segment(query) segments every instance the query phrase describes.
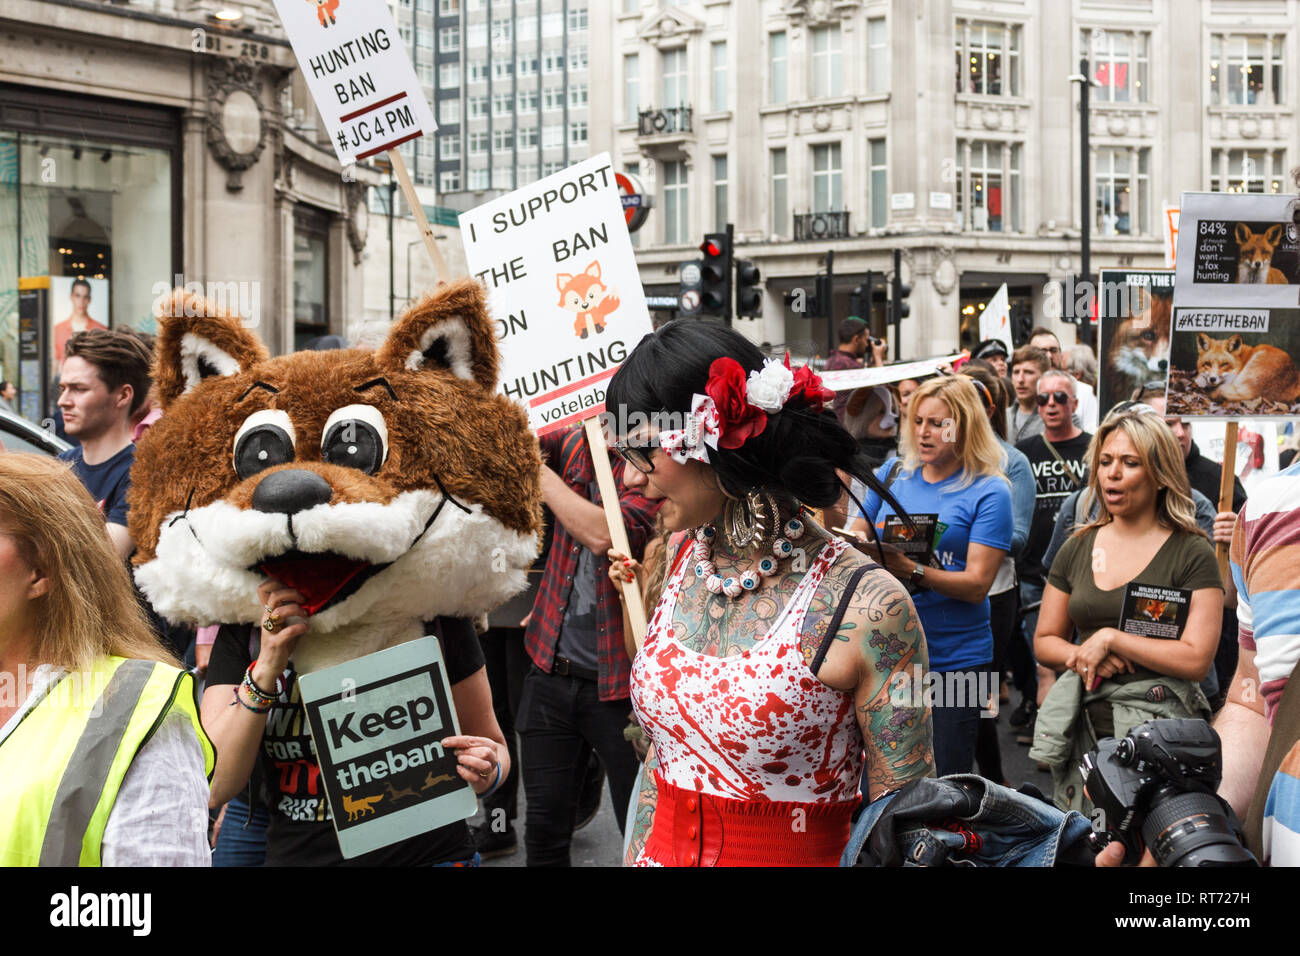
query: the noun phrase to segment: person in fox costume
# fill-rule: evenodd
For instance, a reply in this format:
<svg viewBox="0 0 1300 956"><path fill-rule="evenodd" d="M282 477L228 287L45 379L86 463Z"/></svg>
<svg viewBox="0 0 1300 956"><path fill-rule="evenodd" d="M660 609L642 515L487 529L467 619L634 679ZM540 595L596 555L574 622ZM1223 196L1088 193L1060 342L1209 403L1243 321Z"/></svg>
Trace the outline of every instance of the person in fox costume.
<svg viewBox="0 0 1300 956"><path fill-rule="evenodd" d="M201 625L223 624L213 649L201 717L220 754L212 782L212 806L221 806L259 775L268 795L267 864L342 864L298 692L297 676L422 637L436 616L462 734L442 740L458 774L479 794L494 789L510 769L482 665L473 636L450 634L451 619L481 615L525 587L525 573L538 552L541 523L538 446L522 410L495 392L498 359L482 288L465 279L422 299L396 321L377 350L309 351L272 358L239 319L179 290L160 304L155 379L164 413L138 447L130 499L136 581L156 609L170 619ZM468 828L461 822L346 861L350 865L433 865L474 860Z"/></svg>

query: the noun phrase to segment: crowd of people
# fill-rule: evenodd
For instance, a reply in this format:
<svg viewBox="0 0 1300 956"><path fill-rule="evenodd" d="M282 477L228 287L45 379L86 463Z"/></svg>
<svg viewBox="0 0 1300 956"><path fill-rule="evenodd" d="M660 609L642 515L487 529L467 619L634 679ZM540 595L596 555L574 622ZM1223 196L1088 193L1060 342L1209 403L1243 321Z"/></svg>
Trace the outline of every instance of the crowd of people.
<svg viewBox="0 0 1300 956"><path fill-rule="evenodd" d="M1298 653L1289 618L1298 588L1288 549L1295 518L1294 466L1219 509L1220 466L1200 453L1185 422L1164 414L1163 383L1151 383L1113 410L1097 408L1096 362L1086 345L1066 350L1052 331L1037 327L1019 349L989 340L930 376L832 393L812 368L791 369L724 325L678 319L642 340L608 383L606 406L645 424L610 437L609 459L629 549L614 548L590 444L580 425L543 434L541 488L548 521L528 590L481 621L437 617L424 628L441 643L460 732L443 740L484 809L480 825L448 824L416 842L347 863L467 866L521 849L530 866L569 866L573 833L589 821L607 789L631 865L837 865L864 810L929 777L974 773L1007 787L995 721L980 719L1020 696L1006 716L1051 780L1057 810L1091 810L1078 767L1084 753L1154 717L1212 718L1224 742L1223 797L1244 821L1258 854L1275 864L1300 862L1300 803L1293 795L1300 716L1285 690ZM151 340L134 332L87 328L65 342L57 407L73 449L59 461L0 453L0 675L19 690L0 709L0 864L315 865L343 864L327 807L309 814L267 795L283 754L313 752L293 669L295 646L311 639L311 615L299 590L269 578L258 592L266 620L193 629L158 617L132 582L128 561L136 547L126 526L135 442L162 412L150 385ZM1126 586L1133 582L1190 595L1176 640L1124 631ZM889 346L861 318L845 318L825 370L885 366ZM896 693L921 673L948 691L929 701ZM48 705L77 678L99 682L80 704ZM623 589L636 588L650 618L640 639ZM1231 577L1222 577L1214 546L1231 548ZM108 717L90 719L104 687Z"/></svg>

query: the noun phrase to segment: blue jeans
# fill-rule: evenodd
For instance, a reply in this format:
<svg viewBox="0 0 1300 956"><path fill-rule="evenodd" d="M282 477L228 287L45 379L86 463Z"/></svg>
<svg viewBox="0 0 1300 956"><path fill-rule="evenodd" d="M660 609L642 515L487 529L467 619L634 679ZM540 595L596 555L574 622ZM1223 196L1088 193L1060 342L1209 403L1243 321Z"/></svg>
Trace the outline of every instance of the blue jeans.
<svg viewBox="0 0 1300 956"><path fill-rule="evenodd" d="M937 700L932 708L935 765L937 776L959 773L970 773L973 767L981 710L980 701L953 700ZM978 674L991 672L988 664L967 670L935 673L943 688L955 686L961 688L988 686L990 680L979 681ZM992 682L993 693L997 693L997 684Z"/></svg>
<svg viewBox="0 0 1300 956"><path fill-rule="evenodd" d="M253 808L250 820L248 799L245 792L232 799L226 806L225 815L212 857L212 867L259 867L263 865L266 857L266 832L269 822L269 811L260 804Z"/></svg>

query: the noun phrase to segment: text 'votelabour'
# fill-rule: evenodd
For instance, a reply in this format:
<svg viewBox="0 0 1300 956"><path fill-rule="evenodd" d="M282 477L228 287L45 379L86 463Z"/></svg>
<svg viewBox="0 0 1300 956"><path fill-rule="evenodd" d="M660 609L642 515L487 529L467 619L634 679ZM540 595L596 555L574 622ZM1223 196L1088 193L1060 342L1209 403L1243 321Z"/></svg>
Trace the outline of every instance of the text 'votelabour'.
<svg viewBox="0 0 1300 956"><path fill-rule="evenodd" d="M413 66L400 40L387 3L382 0L347 0L343 3L316 5L294 0L276 0L276 5L313 98L330 133L330 137L340 161L347 165L436 130L436 123L420 89Z"/></svg>
<svg viewBox="0 0 1300 956"><path fill-rule="evenodd" d="M502 359L501 387L505 395L525 403L534 429L540 434L599 414L604 409L604 385L637 342L651 327L610 159L605 153L477 208L459 217L470 272L486 286Z"/></svg>

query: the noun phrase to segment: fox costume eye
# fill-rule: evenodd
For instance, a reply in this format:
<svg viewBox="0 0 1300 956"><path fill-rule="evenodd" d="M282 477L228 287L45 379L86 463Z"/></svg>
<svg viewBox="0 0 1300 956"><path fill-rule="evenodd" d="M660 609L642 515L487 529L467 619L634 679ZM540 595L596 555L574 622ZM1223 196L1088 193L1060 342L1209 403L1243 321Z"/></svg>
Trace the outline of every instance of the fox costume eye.
<svg viewBox="0 0 1300 956"><path fill-rule="evenodd" d="M234 442L233 459L235 471L241 479L245 479L267 468L292 461L295 457L295 431L287 413L278 409L264 409L249 415L237 432Z"/></svg>
<svg viewBox="0 0 1300 956"><path fill-rule="evenodd" d="M337 409L329 416L323 430L322 457L327 463L359 469L367 474L375 474L386 460L388 453L388 431L382 414L373 406L356 404Z"/></svg>

